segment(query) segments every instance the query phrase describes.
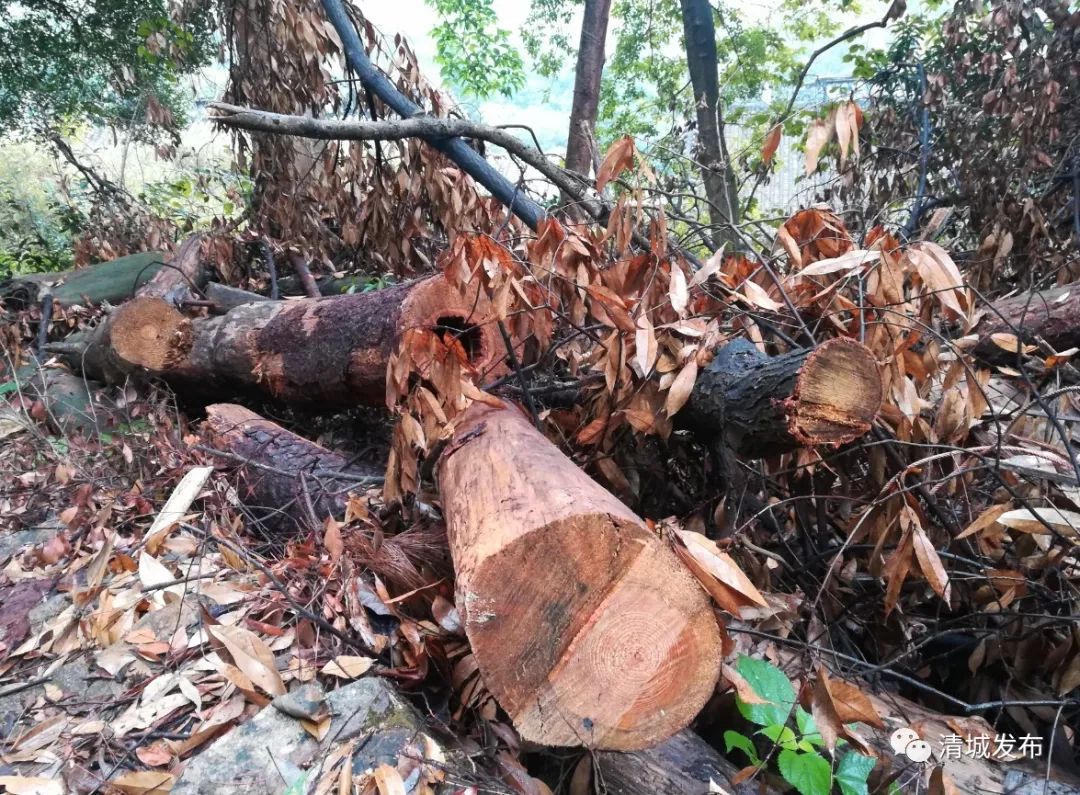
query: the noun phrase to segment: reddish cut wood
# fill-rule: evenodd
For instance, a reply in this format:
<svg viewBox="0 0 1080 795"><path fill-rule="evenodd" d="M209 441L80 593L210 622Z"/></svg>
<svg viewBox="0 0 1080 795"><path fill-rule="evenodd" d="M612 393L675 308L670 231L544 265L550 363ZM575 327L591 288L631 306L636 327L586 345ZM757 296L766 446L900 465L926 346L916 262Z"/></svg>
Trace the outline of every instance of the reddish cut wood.
<svg viewBox="0 0 1080 795"><path fill-rule="evenodd" d="M739 454L751 457L764 457L814 445L838 445L860 437L868 431L881 406L884 392L879 367L870 349L854 340L836 337L812 349L802 349L767 358L748 340L737 339L718 351L712 363L699 374L684 415L680 412L679 421L699 433L719 434Z"/></svg>
<svg viewBox="0 0 1080 795"><path fill-rule="evenodd" d="M71 357L75 366L120 358L124 365L109 372L86 370L91 376L108 378L140 368L184 388L194 388L213 394L225 391L261 391L281 400L345 407L359 403L378 405L386 400L386 364L408 328L427 328L459 338L473 368L484 378L503 371L502 343L491 322L490 305L483 299L460 295L441 275L368 293L286 301L269 301L239 305L221 316L188 319L160 298L137 298L119 307L91 338L84 354ZM134 333L117 336L116 329L135 329Z"/></svg>
<svg viewBox="0 0 1080 795"><path fill-rule="evenodd" d="M703 589L667 546L616 498L592 480L509 404L496 408L477 402L456 423L455 436L438 465L439 484L457 581L457 602L485 684L509 715L523 739L548 746L585 746L616 750L642 749L662 741L689 724L714 690L720 667L720 638L715 616Z"/></svg>

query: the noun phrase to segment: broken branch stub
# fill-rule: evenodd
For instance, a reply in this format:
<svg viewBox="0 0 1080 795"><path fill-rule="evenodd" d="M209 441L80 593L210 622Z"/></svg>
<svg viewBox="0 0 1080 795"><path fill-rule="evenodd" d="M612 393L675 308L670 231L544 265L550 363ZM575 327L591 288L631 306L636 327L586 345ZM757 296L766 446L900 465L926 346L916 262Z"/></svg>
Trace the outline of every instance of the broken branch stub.
<svg viewBox="0 0 1080 795"><path fill-rule="evenodd" d="M719 675L721 634L705 592L667 546L636 515L584 473L509 403L497 408L477 402L456 421L455 436L438 463L439 485L457 579L457 602L484 681L524 739L548 746L587 746L600 749L631 750L653 746L688 725L712 693Z"/></svg>

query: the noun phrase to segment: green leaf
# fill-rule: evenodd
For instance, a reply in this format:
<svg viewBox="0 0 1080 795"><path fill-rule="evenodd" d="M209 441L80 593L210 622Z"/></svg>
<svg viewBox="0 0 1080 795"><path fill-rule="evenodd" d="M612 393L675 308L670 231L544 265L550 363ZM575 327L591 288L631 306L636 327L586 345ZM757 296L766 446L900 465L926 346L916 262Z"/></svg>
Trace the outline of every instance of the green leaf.
<svg viewBox="0 0 1080 795"><path fill-rule="evenodd" d="M750 739L741 733L731 730L726 730L723 735L726 753L729 753L735 748L743 751L749 758L752 763L759 766L761 762L755 747Z"/></svg>
<svg viewBox="0 0 1080 795"><path fill-rule="evenodd" d="M868 795L867 780L876 763L874 758L852 751L841 757L836 770L836 781L843 795Z"/></svg>
<svg viewBox="0 0 1080 795"><path fill-rule="evenodd" d="M790 750L795 750L798 746L796 734L792 729L783 725L778 724L764 727L758 733L765 736L781 747Z"/></svg>
<svg viewBox="0 0 1080 795"><path fill-rule="evenodd" d="M795 711L796 723L800 734L805 735L817 734L817 729L812 715L800 706L796 706Z"/></svg>
<svg viewBox="0 0 1080 795"><path fill-rule="evenodd" d="M736 705L741 715L748 720L760 726L785 725L795 703L795 694L793 686L785 674L778 668L767 661L754 659L743 655L738 658L735 669L750 685L756 694L771 703L759 704L746 704L736 698Z"/></svg>
<svg viewBox="0 0 1080 795"><path fill-rule="evenodd" d="M778 756L778 764L781 775L802 795L829 795L832 785L832 772L830 762L818 753L801 753L783 749Z"/></svg>

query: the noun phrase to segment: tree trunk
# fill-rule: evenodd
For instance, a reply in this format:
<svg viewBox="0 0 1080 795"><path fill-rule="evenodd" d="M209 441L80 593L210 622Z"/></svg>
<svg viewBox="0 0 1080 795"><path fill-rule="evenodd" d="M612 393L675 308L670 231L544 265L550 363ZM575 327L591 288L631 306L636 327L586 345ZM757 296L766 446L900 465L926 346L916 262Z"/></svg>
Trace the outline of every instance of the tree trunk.
<svg viewBox="0 0 1080 795"><path fill-rule="evenodd" d="M694 98L698 130L698 158L708 202L713 238L716 245L736 240L731 225L739 222L739 203L736 180L727 148L719 92L717 45L712 5L706 0L680 0L688 65Z"/></svg>
<svg viewBox="0 0 1080 795"><path fill-rule="evenodd" d="M567 142L565 168L588 178L592 163L592 147L598 110L601 82L605 58L605 46L611 0L585 0L580 40L575 73L575 81ZM564 194L562 200L565 205L571 203L574 199Z"/></svg>
<svg viewBox="0 0 1080 795"><path fill-rule="evenodd" d="M65 272L32 274L16 276L0 284L0 299L18 308L38 303L44 289L48 288L55 302L63 306L85 304L118 303L131 297L139 287L146 284L162 267L166 254L159 251L139 253Z"/></svg>
<svg viewBox="0 0 1080 795"><path fill-rule="evenodd" d="M685 729L659 745L634 753L602 752L595 755L596 779L603 782L603 788L598 790L608 795L704 795L715 792L726 792L735 795L774 795L779 792L776 788L762 784L765 774L761 774L751 783L732 785L731 780L740 770L695 733ZM718 785L721 789L711 788L711 784Z"/></svg>
<svg viewBox="0 0 1080 795"><path fill-rule="evenodd" d="M1023 343L1031 345L1042 339L1058 352L1080 346L1080 286L1072 284L1042 292L1024 294L994 302L973 330L978 336L978 342L974 350L976 356L988 362L1015 362L1017 354L1009 344L1012 337L1018 334ZM994 335L1008 335L1009 339L997 338L1005 343L1005 348L994 341Z"/></svg>
<svg viewBox="0 0 1080 795"><path fill-rule="evenodd" d="M807 446L843 444L867 433L884 399L880 369L869 349L855 341L837 337L811 349L800 349L775 357L764 356L750 341L734 340L719 351L711 364L699 374L685 412L678 415L678 421L700 434L722 435L726 444L743 457L760 458Z"/></svg>
<svg viewBox="0 0 1080 795"><path fill-rule="evenodd" d="M242 467L239 495L242 502L255 513L255 518L270 529L295 535L301 530L320 529L327 517L342 518L350 492L362 492L365 486L382 481L381 476L370 469L350 464L346 458L279 426L244 407L233 404L215 404L207 407L207 418L202 429L210 446L226 453Z"/></svg>
<svg viewBox="0 0 1080 795"><path fill-rule="evenodd" d="M116 382L134 373L147 372L183 388L219 397L228 392L266 393L283 401L348 407L360 402L377 406L386 400L386 365L406 329L429 328L458 338L476 370L486 376L501 372L503 344L489 320L486 303L457 293L441 275L368 293L289 301L267 301L240 305L221 316L189 319L159 298L137 298L118 308L80 344L61 343L49 346L50 350L63 350L88 376Z"/></svg>
<svg viewBox="0 0 1080 795"><path fill-rule="evenodd" d="M715 688L720 666L720 632L705 592L670 549L615 497L591 480L508 403L497 408L477 402L457 420L454 438L438 462L439 486L457 580L457 601L484 683L510 716L522 739L548 746L587 746L600 749L636 750L658 743L688 725Z"/></svg>
<svg viewBox="0 0 1080 795"><path fill-rule="evenodd" d="M206 280L206 272L201 257L202 235L194 234L186 238L180 245L171 259L155 273L150 280L136 291L135 295L158 297L178 306L185 301L197 297L196 291L204 285Z"/></svg>

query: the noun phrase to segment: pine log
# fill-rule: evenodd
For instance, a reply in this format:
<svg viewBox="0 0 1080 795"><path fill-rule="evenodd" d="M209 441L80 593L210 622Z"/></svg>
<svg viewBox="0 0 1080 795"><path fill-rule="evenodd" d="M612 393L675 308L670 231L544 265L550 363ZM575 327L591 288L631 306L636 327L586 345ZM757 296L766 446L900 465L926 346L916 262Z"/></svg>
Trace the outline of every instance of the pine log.
<svg viewBox="0 0 1080 795"><path fill-rule="evenodd" d="M386 401L386 363L408 328L429 328L458 338L477 371L489 375L500 370L502 344L489 321L486 303L461 296L440 275L368 293L321 298L243 304L218 317L188 318L160 298L137 298L118 308L75 352L73 363L91 376L114 381L136 372L154 374L177 386L220 395L224 392L263 392L283 401L347 407L361 403L376 405ZM54 345L50 349L71 352L72 345Z"/></svg>
<svg viewBox="0 0 1080 795"><path fill-rule="evenodd" d="M603 785L596 790L611 795L706 795L717 792L725 792L734 795L773 795L780 791L763 781L765 774L761 774L751 782L734 785L730 782L740 769L730 762L698 735L690 730L683 730L664 742L645 750L627 753L608 751L597 753L594 758L597 783Z"/></svg>
<svg viewBox="0 0 1080 795"><path fill-rule="evenodd" d="M196 297L196 291L205 283L207 274L201 258L202 235L194 234L184 239L168 262L156 272L150 280L136 291L136 296L158 297L178 306L185 301Z"/></svg>
<svg viewBox="0 0 1080 795"><path fill-rule="evenodd" d="M0 299L17 307L25 307L39 302L43 288L49 287L54 301L64 307L87 303L96 305L103 302L118 303L132 296L138 287L147 283L161 268L166 254L158 250L133 254L110 261L62 272L18 275L0 284Z"/></svg>
<svg viewBox="0 0 1080 795"><path fill-rule="evenodd" d="M744 457L765 457L807 446L840 445L867 433L883 401L883 389L879 366L868 348L853 340L836 337L812 349L800 349L774 357L765 356L749 340L735 340L719 350L710 365L699 374L686 408L679 416L679 422L700 434L720 435L731 448Z"/></svg>
<svg viewBox="0 0 1080 795"><path fill-rule="evenodd" d="M241 485L238 490L241 501L256 513L256 518L275 531L293 534L302 529L319 529L327 517L342 518L349 493L363 491L364 487L382 481L381 475L366 467L352 464L343 456L289 431L242 406L231 404L215 404L207 407L207 417L202 431L210 446L225 453L235 462L241 464Z"/></svg>
<svg viewBox="0 0 1080 795"><path fill-rule="evenodd" d="M615 750L636 750L661 742L689 724L714 690L720 667L720 635L706 594L666 544L614 496L594 482L509 403L494 407L477 401L455 422L455 435L438 462L438 481L457 580L457 604L485 685L508 714L523 739L548 746L583 746Z"/></svg>
<svg viewBox="0 0 1080 795"><path fill-rule="evenodd" d="M1017 354L1007 346L1003 347L994 342L994 335L1018 336L1026 344L1034 344L1042 339L1058 352L1080 346L1080 286L1073 284L1042 292L1027 293L994 302L972 331L979 337L973 352L977 357L990 363L1015 361Z"/></svg>

